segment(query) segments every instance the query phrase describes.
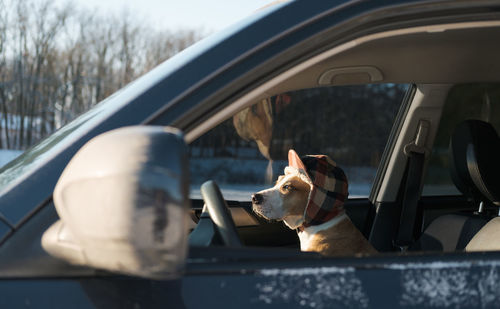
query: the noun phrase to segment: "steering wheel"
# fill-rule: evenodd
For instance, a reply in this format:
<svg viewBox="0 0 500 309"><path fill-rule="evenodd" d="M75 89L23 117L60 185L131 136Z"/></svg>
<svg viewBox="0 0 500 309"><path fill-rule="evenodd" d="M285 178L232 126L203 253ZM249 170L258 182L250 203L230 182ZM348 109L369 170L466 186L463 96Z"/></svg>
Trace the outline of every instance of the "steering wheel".
<svg viewBox="0 0 500 309"><path fill-rule="evenodd" d="M215 225L225 245L232 247L243 247L237 231L236 226L233 220L228 207L217 184L212 179L202 184L201 189L201 193L210 217Z"/></svg>

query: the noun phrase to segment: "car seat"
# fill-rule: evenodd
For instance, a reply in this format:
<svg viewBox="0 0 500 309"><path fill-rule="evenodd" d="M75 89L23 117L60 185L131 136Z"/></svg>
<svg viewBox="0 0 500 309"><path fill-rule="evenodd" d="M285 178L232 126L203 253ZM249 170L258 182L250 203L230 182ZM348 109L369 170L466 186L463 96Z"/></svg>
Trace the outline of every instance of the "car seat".
<svg viewBox="0 0 500 309"><path fill-rule="evenodd" d="M498 177L500 170L500 140L495 130L491 124L480 120L467 120L457 125L450 139L449 155L450 159L450 172L454 183L461 192L478 204L483 202L496 204L500 206L500 190ZM477 242L482 244L490 239L486 232L491 233L490 228L497 230L497 237L500 236L500 220L495 220L495 224L491 224L487 231L481 232L480 236L475 235L488 223L490 218L482 213L470 214L472 215L456 214L449 214L438 217L429 225L418 240L412 247L412 250L421 250L428 251L432 250L447 251L461 250L472 245L468 242L473 238L480 237Z"/></svg>
<svg viewBox="0 0 500 309"><path fill-rule="evenodd" d="M490 130L489 132L483 132L491 136L480 136L478 141L467 148L467 161L472 180L482 199L488 201L494 205L500 206L500 141L499 137ZM466 251L483 251L500 250L500 217L496 216L478 231L465 248ZM491 142L496 138L497 142Z"/></svg>

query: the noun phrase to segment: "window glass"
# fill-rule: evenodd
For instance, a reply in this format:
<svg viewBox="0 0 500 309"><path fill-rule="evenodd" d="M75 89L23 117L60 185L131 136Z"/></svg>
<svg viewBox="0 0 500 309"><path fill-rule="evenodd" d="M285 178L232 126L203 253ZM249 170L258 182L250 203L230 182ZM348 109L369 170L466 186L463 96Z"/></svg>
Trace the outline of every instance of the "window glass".
<svg viewBox="0 0 500 309"><path fill-rule="evenodd" d="M432 151L427 172L424 181L423 195L455 195L460 193L453 183L450 175L449 164L449 144L451 135L454 129L460 122L470 119L479 119L491 123L498 133L500 126L500 84L466 84L464 85L458 85L452 88L449 93L444 106L440 123Z"/></svg>
<svg viewBox="0 0 500 309"><path fill-rule="evenodd" d="M252 193L268 187L282 174L287 162L288 149L295 149L299 155L314 154L326 154L344 169L349 181L349 189L350 197L364 197L368 196L386 143L394 120L408 85L384 84L376 85L342 86L307 89L280 94L261 101L238 113L196 140L190 146L190 168L192 183L192 198L199 198L199 185L210 178L218 183L226 199L244 201L249 200Z"/></svg>

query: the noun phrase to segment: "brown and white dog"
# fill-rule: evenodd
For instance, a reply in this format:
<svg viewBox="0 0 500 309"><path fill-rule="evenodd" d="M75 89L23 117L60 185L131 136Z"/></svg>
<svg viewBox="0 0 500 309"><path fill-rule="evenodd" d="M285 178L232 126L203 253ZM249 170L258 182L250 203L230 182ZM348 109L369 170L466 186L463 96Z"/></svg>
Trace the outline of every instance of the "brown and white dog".
<svg viewBox="0 0 500 309"><path fill-rule="evenodd" d="M344 201L347 197L347 179L344 173L327 155L313 155L305 156L301 159L294 150L290 150L288 156L289 166L285 168L285 174L279 177L274 187L252 194L252 204L254 212L269 220L282 220L289 228L297 230L302 251L315 251L326 256L330 256L377 253L376 251L346 215L343 207Z"/></svg>

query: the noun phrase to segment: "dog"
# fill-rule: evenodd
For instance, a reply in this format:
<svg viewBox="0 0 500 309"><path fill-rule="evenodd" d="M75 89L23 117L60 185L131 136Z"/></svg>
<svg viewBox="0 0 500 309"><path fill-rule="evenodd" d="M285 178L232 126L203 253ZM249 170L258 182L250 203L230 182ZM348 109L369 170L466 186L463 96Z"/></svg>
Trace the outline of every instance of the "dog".
<svg viewBox="0 0 500 309"><path fill-rule="evenodd" d="M373 254L377 252L355 226L345 213L343 205L348 193L347 179L343 171L327 155L311 155L305 156L301 159L294 150L290 150L288 154L289 165L284 169L284 175L280 175L274 187L252 194L252 208L255 213L269 220L282 220L291 229L297 230L300 241L301 251L314 251L326 256L334 256L368 254Z"/></svg>

